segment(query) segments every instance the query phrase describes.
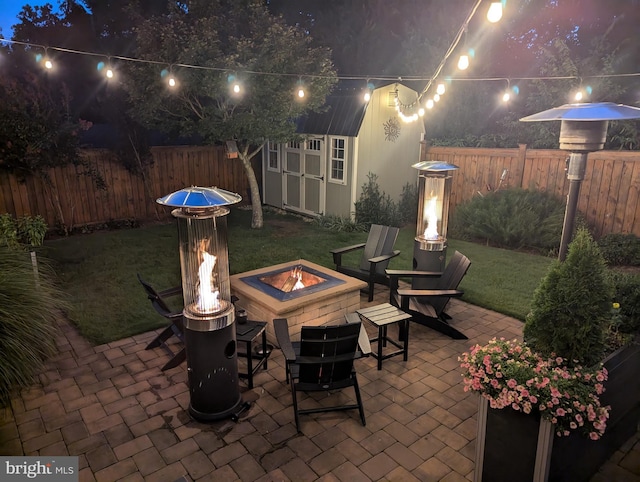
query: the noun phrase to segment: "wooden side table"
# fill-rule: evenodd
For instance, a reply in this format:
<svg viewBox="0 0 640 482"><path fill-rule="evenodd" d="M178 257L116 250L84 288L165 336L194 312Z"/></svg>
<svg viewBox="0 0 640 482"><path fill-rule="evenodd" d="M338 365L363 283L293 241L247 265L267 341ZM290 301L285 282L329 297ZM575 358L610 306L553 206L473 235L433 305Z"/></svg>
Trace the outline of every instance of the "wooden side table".
<svg viewBox="0 0 640 482"><path fill-rule="evenodd" d="M371 355L375 357L378 362L377 369L381 370L383 360L397 355L403 354L404 361L408 360L409 321L413 316L387 303L382 304L360 309L356 311L361 318L369 322L378 328L378 337L370 339L370 342L377 342L377 351L372 351ZM395 323L402 323L401 331L404 335L403 345L401 345L387 336L387 330L388 326ZM383 354L383 347L387 346L388 343L399 349L394 351Z"/></svg>
<svg viewBox="0 0 640 482"><path fill-rule="evenodd" d="M267 324L266 322L248 320L245 324L236 323L236 340L239 346L242 343L246 344L244 352L238 350L237 356L247 359L247 373L238 373L239 378L248 379L248 388L253 389L253 376L262 366L266 371L267 367L267 361L270 354L267 348L266 328ZM252 348L252 344L261 334L261 354L253 353ZM254 367L254 359L258 360Z"/></svg>

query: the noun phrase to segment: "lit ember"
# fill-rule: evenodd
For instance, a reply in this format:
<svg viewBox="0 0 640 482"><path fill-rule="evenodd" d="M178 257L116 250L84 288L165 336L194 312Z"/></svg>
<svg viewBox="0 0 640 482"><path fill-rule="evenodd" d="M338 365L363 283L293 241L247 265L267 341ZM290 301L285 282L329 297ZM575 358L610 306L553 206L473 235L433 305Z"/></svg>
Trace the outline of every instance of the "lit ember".
<svg viewBox="0 0 640 482"><path fill-rule="evenodd" d="M208 251L210 244L210 239L206 238L200 241L198 251L198 259L200 263L198 271L199 284L198 291L198 298L197 307L202 312L210 312L220 309L219 292L213 285L213 272L217 260L216 256L212 255Z"/></svg>
<svg viewBox="0 0 640 482"><path fill-rule="evenodd" d="M428 240L437 240L439 236L437 228L437 196L432 193L432 197L428 201L426 204L425 209L427 221L427 226L424 233L424 238Z"/></svg>

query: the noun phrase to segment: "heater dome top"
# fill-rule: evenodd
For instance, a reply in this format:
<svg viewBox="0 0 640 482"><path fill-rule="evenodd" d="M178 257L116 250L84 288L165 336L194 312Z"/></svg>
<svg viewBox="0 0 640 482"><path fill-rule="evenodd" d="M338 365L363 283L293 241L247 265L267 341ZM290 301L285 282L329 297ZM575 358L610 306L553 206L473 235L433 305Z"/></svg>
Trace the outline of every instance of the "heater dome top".
<svg viewBox="0 0 640 482"><path fill-rule="evenodd" d="M456 170L460 167L441 161L422 161L412 165L412 167L422 171L428 171L435 172Z"/></svg>
<svg viewBox="0 0 640 482"><path fill-rule="evenodd" d="M210 208L238 203L243 199L240 195L226 190L215 187L201 187L194 186L185 188L157 199L156 203L172 207L185 208Z"/></svg>
<svg viewBox="0 0 640 482"><path fill-rule="evenodd" d="M602 102L598 103L583 103L567 104L534 114L520 119L522 122L561 120L562 121L595 121L616 120L635 119L640 118L640 108L608 102Z"/></svg>

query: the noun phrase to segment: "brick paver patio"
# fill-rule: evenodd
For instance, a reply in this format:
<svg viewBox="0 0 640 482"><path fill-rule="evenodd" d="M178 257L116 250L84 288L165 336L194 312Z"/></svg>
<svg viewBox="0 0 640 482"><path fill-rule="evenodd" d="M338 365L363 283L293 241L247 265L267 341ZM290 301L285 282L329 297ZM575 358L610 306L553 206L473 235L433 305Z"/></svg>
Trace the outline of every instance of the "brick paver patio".
<svg viewBox="0 0 640 482"><path fill-rule="evenodd" d="M264 481L453 481L473 480L477 400L463 391L457 356L475 343L484 343L493 337L515 338L521 335L520 321L453 299L449 311L456 325L470 340L453 340L420 325L411 324L409 360L403 363L401 356L385 360L381 372L372 357L356 361L367 420L366 428L361 425L356 411L301 416L302 434L296 434L289 388L285 381L282 353L277 349L271 354L268 370L257 373L253 391L240 381L243 397L253 403L237 424L227 419L204 425L191 419L186 411L189 403L186 364L162 373L160 369L169 358L161 348L147 351L144 347L156 333L148 333L93 348L68 324L61 321L60 354L48 363L38 384L13 401L11 408L0 412L0 455L79 455L80 481ZM636 435L606 463L591 482L640 481L640 444ZM385 302L387 294L382 290L373 303ZM323 403L324 394L306 400L310 403ZM362 306L370 305L363 296Z"/></svg>

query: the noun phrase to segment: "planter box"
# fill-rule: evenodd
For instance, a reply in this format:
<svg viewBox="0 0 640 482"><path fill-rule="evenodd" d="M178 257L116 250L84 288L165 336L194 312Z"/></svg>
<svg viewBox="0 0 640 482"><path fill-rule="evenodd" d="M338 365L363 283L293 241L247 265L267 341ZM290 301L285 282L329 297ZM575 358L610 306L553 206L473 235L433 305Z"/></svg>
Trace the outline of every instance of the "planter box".
<svg viewBox="0 0 640 482"><path fill-rule="evenodd" d="M636 433L640 416L640 344L633 342L610 355L603 363L609 374L601 400L602 404L611 406L610 418L604 436L596 442L575 433L568 437L555 437L554 425L541 418L539 413L529 415L509 409L498 410L489 408L487 399L480 397L478 415L478 427L474 481L530 481L571 482L588 481L605 461L630 438Z"/></svg>

